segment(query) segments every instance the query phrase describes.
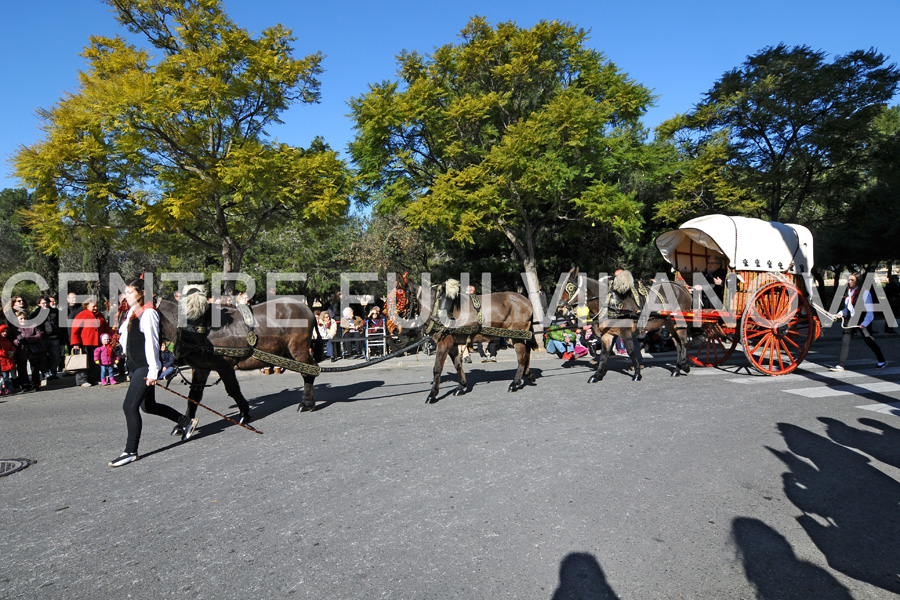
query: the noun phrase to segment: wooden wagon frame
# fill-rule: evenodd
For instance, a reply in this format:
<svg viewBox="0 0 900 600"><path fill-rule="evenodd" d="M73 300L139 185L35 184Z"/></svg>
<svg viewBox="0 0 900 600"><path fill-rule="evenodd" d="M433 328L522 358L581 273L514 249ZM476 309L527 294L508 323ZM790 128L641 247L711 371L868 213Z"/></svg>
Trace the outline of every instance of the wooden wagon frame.
<svg viewBox="0 0 900 600"><path fill-rule="evenodd" d="M666 316L691 322L694 342L688 352L689 359L698 366L716 366L725 362L741 342L745 355L755 369L767 375L781 375L794 371L804 359L812 343L821 333L821 324L811 307L807 284L808 274L813 265L813 237L805 226L722 215L710 215L693 219L657 237L656 245L664 259L672 265L676 280L687 285L692 285L710 257L718 257L728 272L722 308L667 312Z"/></svg>

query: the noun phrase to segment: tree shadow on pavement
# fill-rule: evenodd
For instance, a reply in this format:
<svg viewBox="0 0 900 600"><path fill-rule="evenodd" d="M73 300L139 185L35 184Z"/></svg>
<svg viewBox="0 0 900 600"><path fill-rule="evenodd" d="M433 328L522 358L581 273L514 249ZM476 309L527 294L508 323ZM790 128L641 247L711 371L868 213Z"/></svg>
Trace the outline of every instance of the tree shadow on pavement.
<svg viewBox="0 0 900 600"><path fill-rule="evenodd" d="M742 562L747 579L756 588L758 600L805 600L814 598L818 600L853 600L852 595L838 580L824 569L798 558L786 538L760 520L742 517L732 520L732 538Z"/></svg>
<svg viewBox="0 0 900 600"><path fill-rule="evenodd" d="M790 470L782 475L785 494L803 513L797 520L817 547L827 559L829 566L851 577L900 595L900 579L897 567L900 562L900 549L896 542L900 534L900 483L873 466L870 459L823 436L792 424L780 423L778 427L790 451L780 451L769 448Z"/></svg>
<svg viewBox="0 0 900 600"><path fill-rule="evenodd" d="M559 579L559 584L551 600L618 600L619 598L607 581L605 574L597 560L594 556L588 553L571 553L564 558L560 564Z"/></svg>

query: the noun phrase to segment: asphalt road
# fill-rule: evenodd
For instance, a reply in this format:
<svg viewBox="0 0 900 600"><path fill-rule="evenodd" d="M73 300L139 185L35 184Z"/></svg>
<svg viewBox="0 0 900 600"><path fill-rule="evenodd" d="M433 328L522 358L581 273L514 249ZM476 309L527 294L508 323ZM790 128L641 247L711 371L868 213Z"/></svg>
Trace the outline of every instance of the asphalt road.
<svg viewBox="0 0 900 600"><path fill-rule="evenodd" d="M399 359L357 371L321 375L315 388L318 411L297 413L302 381L298 375L241 374L261 436L202 411L199 435L185 444L169 436L170 422L145 415L139 461L116 470L106 466L124 447L125 423L120 409L126 386L81 389L69 377L42 392L0 399L0 458L30 458L38 462L0 480L0 598L230 598L589 599L896 598L900 591L900 337L878 338L891 364L879 372L862 342L856 340L846 374L828 373L839 347L830 330L794 375L770 378L749 371L739 355L720 369L695 369L688 377L670 378L672 353L647 359L644 380L632 383L619 357L604 382L589 385L586 363L567 366L541 352L535 356L536 385L508 394L514 360L512 351L501 352L497 363L467 365L471 392L455 398L448 368L438 404L425 405L432 370L429 357ZM204 402L230 415L236 412L220 385L209 389ZM160 391L157 398L182 410L185 401Z"/></svg>

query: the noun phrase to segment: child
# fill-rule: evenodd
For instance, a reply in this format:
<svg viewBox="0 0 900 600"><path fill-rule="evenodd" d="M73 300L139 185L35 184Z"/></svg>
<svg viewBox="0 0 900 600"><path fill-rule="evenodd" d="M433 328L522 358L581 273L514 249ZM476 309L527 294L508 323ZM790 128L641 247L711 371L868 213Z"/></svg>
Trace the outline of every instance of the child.
<svg viewBox="0 0 900 600"><path fill-rule="evenodd" d="M100 338L101 345L94 350L94 360L96 364L100 365L100 385L116 385L117 381L114 378L113 367L120 361L115 355L114 349L109 334L103 333Z"/></svg>
<svg viewBox="0 0 900 600"><path fill-rule="evenodd" d="M8 395L12 393L16 367L15 360L16 348L12 341L8 339L10 330L8 325L0 325L0 395Z"/></svg>
<svg viewBox="0 0 900 600"><path fill-rule="evenodd" d="M166 343L162 341L160 348L161 371L159 377L167 382L176 375L175 364L175 358L172 352L170 352Z"/></svg>

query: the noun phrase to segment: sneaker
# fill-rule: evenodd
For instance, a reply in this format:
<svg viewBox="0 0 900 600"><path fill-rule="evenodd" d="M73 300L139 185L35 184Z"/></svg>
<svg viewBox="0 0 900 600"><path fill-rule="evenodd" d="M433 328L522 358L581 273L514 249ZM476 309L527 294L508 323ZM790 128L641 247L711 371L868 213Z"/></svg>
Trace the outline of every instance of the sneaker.
<svg viewBox="0 0 900 600"><path fill-rule="evenodd" d="M564 361L568 361L572 359L573 358L573 354L569 352L565 352L564 354L563 352L562 358Z"/></svg>
<svg viewBox="0 0 900 600"><path fill-rule="evenodd" d="M463 358L464 363L472 363L471 357L467 356Z"/></svg>
<svg viewBox="0 0 900 600"><path fill-rule="evenodd" d="M835 372L841 372L845 371L844 367L839 365L837 365L832 367L828 370Z"/></svg>
<svg viewBox="0 0 900 600"><path fill-rule="evenodd" d="M136 453L123 452L114 460L109 462L107 466L113 467L117 467L122 466L135 461L139 458Z"/></svg>
<svg viewBox="0 0 900 600"><path fill-rule="evenodd" d="M886 361L881 362L877 363L876 368L880 369L884 369L886 365Z"/></svg>
<svg viewBox="0 0 900 600"><path fill-rule="evenodd" d="M84 383L79 386L84 388L88 387L91 387L92 385L91 383L87 382Z"/></svg>
<svg viewBox="0 0 900 600"><path fill-rule="evenodd" d="M194 435L197 425L198 427L199 420L194 417L184 428L184 432L182 436L182 442L187 440Z"/></svg>
<svg viewBox="0 0 900 600"><path fill-rule="evenodd" d="M491 362L495 362L497 361L496 356L493 356L493 355L489 357L489 361Z"/></svg>
<svg viewBox="0 0 900 600"><path fill-rule="evenodd" d="M490 361L490 359L486 357L484 358L482 358L481 361L482 363L486 363Z"/></svg>

